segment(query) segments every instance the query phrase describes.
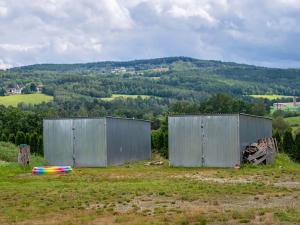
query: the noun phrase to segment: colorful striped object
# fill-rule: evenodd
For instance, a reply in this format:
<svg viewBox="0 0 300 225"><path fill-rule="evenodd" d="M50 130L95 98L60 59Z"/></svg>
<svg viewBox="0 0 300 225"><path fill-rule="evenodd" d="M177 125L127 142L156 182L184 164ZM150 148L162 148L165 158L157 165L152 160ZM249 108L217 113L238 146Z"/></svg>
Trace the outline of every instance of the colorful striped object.
<svg viewBox="0 0 300 225"><path fill-rule="evenodd" d="M37 175L44 174L53 174L68 173L72 172L72 168L69 166L43 166L41 167L35 167L32 169L32 173Z"/></svg>

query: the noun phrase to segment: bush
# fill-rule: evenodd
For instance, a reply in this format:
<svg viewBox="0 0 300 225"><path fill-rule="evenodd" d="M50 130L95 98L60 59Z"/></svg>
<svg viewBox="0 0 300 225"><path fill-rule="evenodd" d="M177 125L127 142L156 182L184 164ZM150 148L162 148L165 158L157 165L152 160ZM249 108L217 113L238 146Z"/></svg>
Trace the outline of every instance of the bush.
<svg viewBox="0 0 300 225"><path fill-rule="evenodd" d="M16 145L25 144L26 144L26 138L24 132L20 131L18 131L16 135L15 140Z"/></svg>
<svg viewBox="0 0 300 225"><path fill-rule="evenodd" d="M18 149L14 144L8 143L0 142L0 160L8 162L17 162L18 150Z"/></svg>
<svg viewBox="0 0 300 225"><path fill-rule="evenodd" d="M3 142L7 142L8 140L6 139L8 139L6 135L4 134L6 133L2 133L1 138L0 136L0 141Z"/></svg>
<svg viewBox="0 0 300 225"><path fill-rule="evenodd" d="M294 156L296 161L300 162L300 133L298 133L295 140L295 156Z"/></svg>
<svg viewBox="0 0 300 225"><path fill-rule="evenodd" d="M29 143L31 151L31 152L36 153L38 153L38 134L35 132L31 134L30 137L30 145Z"/></svg>
<svg viewBox="0 0 300 225"><path fill-rule="evenodd" d="M25 144L30 145L30 135L31 137L30 133L26 133L25 136Z"/></svg>
<svg viewBox="0 0 300 225"><path fill-rule="evenodd" d="M282 138L279 131L276 129L273 135L273 138L275 138L277 142L279 150L280 151L282 151Z"/></svg>
<svg viewBox="0 0 300 225"><path fill-rule="evenodd" d="M43 139L42 135L40 135L38 136L37 145L37 153L41 155L43 155Z"/></svg>
<svg viewBox="0 0 300 225"><path fill-rule="evenodd" d="M13 134L9 134L8 138L8 142L13 143L11 144L15 144L15 135Z"/></svg>
<svg viewBox="0 0 300 225"><path fill-rule="evenodd" d="M283 141L283 148L284 152L290 156L292 158L294 158L295 143L293 137L292 132L291 130L287 130L284 132Z"/></svg>

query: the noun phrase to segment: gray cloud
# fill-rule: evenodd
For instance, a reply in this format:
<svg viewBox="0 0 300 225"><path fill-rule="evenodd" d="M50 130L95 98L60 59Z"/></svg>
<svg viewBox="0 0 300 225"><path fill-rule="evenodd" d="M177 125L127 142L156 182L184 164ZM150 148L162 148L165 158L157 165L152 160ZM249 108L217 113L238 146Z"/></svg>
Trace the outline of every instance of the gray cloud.
<svg viewBox="0 0 300 225"><path fill-rule="evenodd" d="M259 65L279 67L300 67L300 41L300 2L296 0L217 0L75 0L1 0L0 5L0 70L7 67L39 63L62 63L85 62L107 60L124 60L170 56L189 56L198 58L240 62Z"/></svg>

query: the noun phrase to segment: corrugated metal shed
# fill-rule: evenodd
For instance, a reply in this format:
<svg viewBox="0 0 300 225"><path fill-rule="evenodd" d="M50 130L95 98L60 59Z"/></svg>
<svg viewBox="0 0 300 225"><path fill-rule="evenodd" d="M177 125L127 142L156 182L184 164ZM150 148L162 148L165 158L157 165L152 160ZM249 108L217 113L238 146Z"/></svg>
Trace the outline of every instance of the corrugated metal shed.
<svg viewBox="0 0 300 225"><path fill-rule="evenodd" d="M198 167L204 166L211 167L232 167L241 164L242 152L246 145L256 141L260 138L272 137L272 120L267 118L259 117L243 114L217 114L213 115L174 116L170 117L168 122L169 132L169 155L170 165L175 166Z"/></svg>
<svg viewBox="0 0 300 225"><path fill-rule="evenodd" d="M44 154L45 160L48 165L67 165L79 167L104 167L110 165L115 165L137 160L146 160L151 158L151 131L150 122L142 120L107 117L105 118L78 118L56 119L45 119L43 123L44 149Z"/></svg>

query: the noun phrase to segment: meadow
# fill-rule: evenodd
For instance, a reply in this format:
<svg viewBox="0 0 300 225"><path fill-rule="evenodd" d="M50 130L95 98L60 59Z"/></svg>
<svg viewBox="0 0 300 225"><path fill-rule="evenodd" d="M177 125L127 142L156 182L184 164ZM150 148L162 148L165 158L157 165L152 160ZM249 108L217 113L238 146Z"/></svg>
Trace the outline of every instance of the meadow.
<svg viewBox="0 0 300 225"><path fill-rule="evenodd" d="M15 107L20 103L30 104L35 105L39 104L43 102L48 102L53 100L53 96L49 96L41 93L35 93L33 94L24 94L16 95L4 96L0 96L0 105L9 106L13 106Z"/></svg>
<svg viewBox="0 0 300 225"><path fill-rule="evenodd" d="M112 94L112 97L100 98L101 100L106 101L113 101L113 100L125 98L126 100L126 98L137 99L135 98L141 97L143 99L147 99L151 97L152 96L146 95L134 95L118 94Z"/></svg>
<svg viewBox="0 0 300 225"><path fill-rule="evenodd" d="M297 117L291 117L285 118L285 121L288 122L288 123L291 127L294 132L298 130L299 128L300 130L300 116L295 116Z"/></svg>
<svg viewBox="0 0 300 225"><path fill-rule="evenodd" d="M300 165L291 162L285 154L278 154L274 164L267 166L244 166L239 169L205 168L170 168L166 159L163 165L157 166L146 166L143 162L139 162L105 168L75 168L71 174L63 175L33 175L29 172L33 166L43 164L43 159L38 156L33 156L33 161L30 167L23 168L12 162L0 163L0 224L125 224L202 224L296 224L300 224ZM15 152L15 146L0 142L0 153L5 146L5 155L10 150ZM154 156L156 160L161 158Z"/></svg>
<svg viewBox="0 0 300 225"><path fill-rule="evenodd" d="M277 95L250 95L251 97L261 99L275 100L278 99L291 99L292 101L293 96Z"/></svg>

